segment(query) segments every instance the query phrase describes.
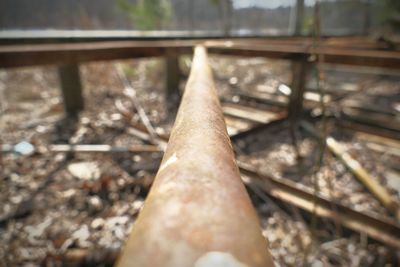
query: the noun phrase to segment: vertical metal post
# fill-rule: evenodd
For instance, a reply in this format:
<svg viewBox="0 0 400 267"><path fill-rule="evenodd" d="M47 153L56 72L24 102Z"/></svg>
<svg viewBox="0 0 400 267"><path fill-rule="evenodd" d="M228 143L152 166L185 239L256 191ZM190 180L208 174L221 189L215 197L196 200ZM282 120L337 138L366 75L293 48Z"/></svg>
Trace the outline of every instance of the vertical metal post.
<svg viewBox="0 0 400 267"><path fill-rule="evenodd" d="M292 80L291 89L292 89L289 100L288 109L288 114L290 122L289 130L291 137L292 143L296 153L297 159L300 160L301 156L297 143L296 131L298 127L298 120L303 108L303 98L305 87L307 69L305 61L294 61L291 63L292 73ZM295 13L294 12L295 18L291 23L295 23L293 29L293 36L301 36L302 32L304 16L304 0L296 0Z"/></svg>
<svg viewBox="0 0 400 267"><path fill-rule="evenodd" d="M303 99L307 77L308 69L309 67L307 62L303 61L292 61L292 82L291 86L292 90L290 95L289 100L288 112L291 119L297 119L300 115L303 108Z"/></svg>
<svg viewBox="0 0 400 267"><path fill-rule="evenodd" d="M191 267L221 266L240 267L270 267L274 265L268 250L266 240L262 235L258 219L241 179L225 124L223 115L212 77L212 73L207 61L207 54L204 47L196 47L191 72L164 157L147 199L116 266L121 267Z"/></svg>
<svg viewBox="0 0 400 267"><path fill-rule="evenodd" d="M298 122L302 112L303 108L303 98L306 84L309 65L304 59L300 61L293 61L291 66L292 68L292 76L291 93L289 99L288 110L288 114L290 122L290 133L293 145L298 159L302 158L298 149L297 142L296 131L298 127Z"/></svg>
<svg viewBox="0 0 400 267"><path fill-rule="evenodd" d="M171 48L166 50L165 66L166 70L165 72L166 78L165 76L166 86L166 103L168 112L175 114L179 104L180 98L179 88L180 78L179 58L178 53L175 49Z"/></svg>
<svg viewBox="0 0 400 267"><path fill-rule="evenodd" d="M74 64L67 65L63 65L58 67L58 71L59 77L62 93L64 104L64 108L67 116L76 116L79 112L83 110L84 106L84 102L82 94L82 87L80 79L79 69L78 65Z"/></svg>

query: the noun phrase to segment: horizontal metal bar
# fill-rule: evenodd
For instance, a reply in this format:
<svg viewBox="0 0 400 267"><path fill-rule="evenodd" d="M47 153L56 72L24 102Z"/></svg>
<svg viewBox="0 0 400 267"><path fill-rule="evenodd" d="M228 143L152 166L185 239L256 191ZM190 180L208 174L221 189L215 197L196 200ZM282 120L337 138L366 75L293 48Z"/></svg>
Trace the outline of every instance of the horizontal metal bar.
<svg viewBox="0 0 400 267"><path fill-rule="evenodd" d="M208 65L205 47L196 47L191 72L164 157L147 199L117 264L120 267L130 266L151 267L219 266L246 267L262 267L274 266L261 230L257 216L241 180L227 132L218 97L214 85L211 70Z"/></svg>
<svg viewBox="0 0 400 267"><path fill-rule="evenodd" d="M228 43L223 46L219 45L207 45L210 53L235 56L262 57L293 60L307 60L311 55L316 54L323 56L323 62L325 63L363 66L387 68L400 69L400 51L385 51L366 49L361 49L323 46L313 50L312 46L290 45L275 44L269 45L268 44L262 45L236 45L232 43Z"/></svg>
<svg viewBox="0 0 400 267"><path fill-rule="evenodd" d="M109 41L111 42L81 43L43 44L27 45L10 45L0 46L0 67L6 68L9 67L16 67L42 65L51 65L68 64L93 61L124 59L133 58L156 57L161 56L165 54L167 48L172 47L186 49L184 52L190 53L193 46L192 41L188 44L184 43L179 44L174 41L167 42L151 41Z"/></svg>
<svg viewBox="0 0 400 267"><path fill-rule="evenodd" d="M28 66L52 64L67 64L91 61L163 56L169 48L174 48L180 54L184 53L188 54L192 52L192 48L198 44L203 44L208 47L209 53L224 55L259 57L292 60L306 60L316 52L322 55L325 63L389 68L400 69L400 51L385 51L374 49L363 49L347 47L334 47L330 45L322 46L314 51L312 47L308 44L294 40L292 41L288 40L284 43L277 41L267 41L263 42L255 40L246 42L239 40L193 40L131 41L114 41L102 42L68 43L16 45L0 45L0 67L4 68Z"/></svg>
<svg viewBox="0 0 400 267"><path fill-rule="evenodd" d="M113 153L130 152L134 153L147 152L155 152L162 153L163 149L157 146L153 145L142 145L120 146L114 146L102 144L76 144L72 145L68 144L55 144L48 147L49 151L54 152L94 152L92 153L101 152L109 152Z"/></svg>
<svg viewBox="0 0 400 267"><path fill-rule="evenodd" d="M58 42L71 42L94 41L129 40L160 40L183 39L226 39L221 30L209 31L200 30L180 31L146 31L124 30L2 30L0 33L0 43L17 43ZM254 30L246 32L232 30L229 39L256 39L267 40L276 39L280 40L291 39L312 39L306 36L302 37L293 37L291 33L285 32L280 32L265 30ZM335 40L335 43L351 40L360 41L365 45L369 39L364 36L359 36L349 33L345 35L341 33L321 36L324 39Z"/></svg>
<svg viewBox="0 0 400 267"><path fill-rule="evenodd" d="M400 249L400 226L393 221L365 214L318 195L314 195L312 191L289 180L284 178L277 179L267 175L261 174L247 164L238 161L239 168L244 177L245 182L254 183L264 189L265 192L274 197L298 207L309 212L315 212L320 217L327 218L338 222L344 226L355 231L366 234L372 238L396 249ZM247 175L251 180L246 179Z"/></svg>

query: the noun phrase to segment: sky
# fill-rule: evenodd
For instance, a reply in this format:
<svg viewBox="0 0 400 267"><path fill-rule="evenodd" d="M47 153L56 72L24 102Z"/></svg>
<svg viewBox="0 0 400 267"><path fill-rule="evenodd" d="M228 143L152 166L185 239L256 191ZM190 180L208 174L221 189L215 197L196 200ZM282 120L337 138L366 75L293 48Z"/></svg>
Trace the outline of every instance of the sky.
<svg viewBox="0 0 400 267"><path fill-rule="evenodd" d="M242 8L251 7L253 6L265 8L276 8L280 6L288 6L292 5L297 1L295 0L233 0L233 4L235 9ZM315 0L305 0L305 4L308 5L312 5L314 4Z"/></svg>

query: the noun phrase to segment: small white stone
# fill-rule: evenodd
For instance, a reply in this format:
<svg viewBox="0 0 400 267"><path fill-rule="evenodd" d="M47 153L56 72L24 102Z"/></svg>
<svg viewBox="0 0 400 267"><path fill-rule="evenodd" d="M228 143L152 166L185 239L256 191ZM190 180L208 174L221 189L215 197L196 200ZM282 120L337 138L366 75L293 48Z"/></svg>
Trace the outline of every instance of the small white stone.
<svg viewBox="0 0 400 267"><path fill-rule="evenodd" d="M212 251L207 253L202 256L195 262L194 267L248 267L247 265L242 263L235 258L234 256L229 253L216 251Z"/></svg>
<svg viewBox="0 0 400 267"><path fill-rule="evenodd" d="M97 163L95 162L80 162L78 163L73 163L68 165L68 170L71 174L77 178L85 180L95 180L99 178L100 176L100 170Z"/></svg>
<svg viewBox="0 0 400 267"><path fill-rule="evenodd" d="M97 196L92 196L91 198L90 196L88 203L89 201L89 205L90 209L95 210L93 211L98 211L102 209L103 208L103 204L101 199Z"/></svg>
<svg viewBox="0 0 400 267"><path fill-rule="evenodd" d="M99 228L103 227L104 223L105 223L104 219L100 218L97 218L93 220L91 224L91 228L96 229L101 229Z"/></svg>

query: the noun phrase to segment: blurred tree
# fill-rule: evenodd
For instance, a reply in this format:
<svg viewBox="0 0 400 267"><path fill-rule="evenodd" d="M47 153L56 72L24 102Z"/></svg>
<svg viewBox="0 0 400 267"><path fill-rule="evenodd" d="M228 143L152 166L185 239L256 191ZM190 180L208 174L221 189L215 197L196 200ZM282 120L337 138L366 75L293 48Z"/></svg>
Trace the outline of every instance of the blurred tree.
<svg viewBox="0 0 400 267"><path fill-rule="evenodd" d="M218 12L220 16L222 25L222 28L225 36L229 36L232 26L232 15L233 5L232 0L209 0L212 4L218 8Z"/></svg>
<svg viewBox="0 0 400 267"><path fill-rule="evenodd" d="M296 2L295 11L296 9L295 16L294 35L301 35L304 27L303 28L304 20L304 0L297 0Z"/></svg>
<svg viewBox="0 0 400 267"><path fill-rule="evenodd" d="M400 27L400 1L398 0L383 0L382 2L380 1L383 5L380 16L382 22L383 22L384 26L386 26L390 28L390 30L399 31Z"/></svg>
<svg viewBox="0 0 400 267"><path fill-rule="evenodd" d="M140 0L136 3L131 3L127 0L116 0L119 8L123 11L128 13L129 17L134 23L135 28L139 30L158 30L164 28L170 22L172 15L172 11L171 6L169 0Z"/></svg>

